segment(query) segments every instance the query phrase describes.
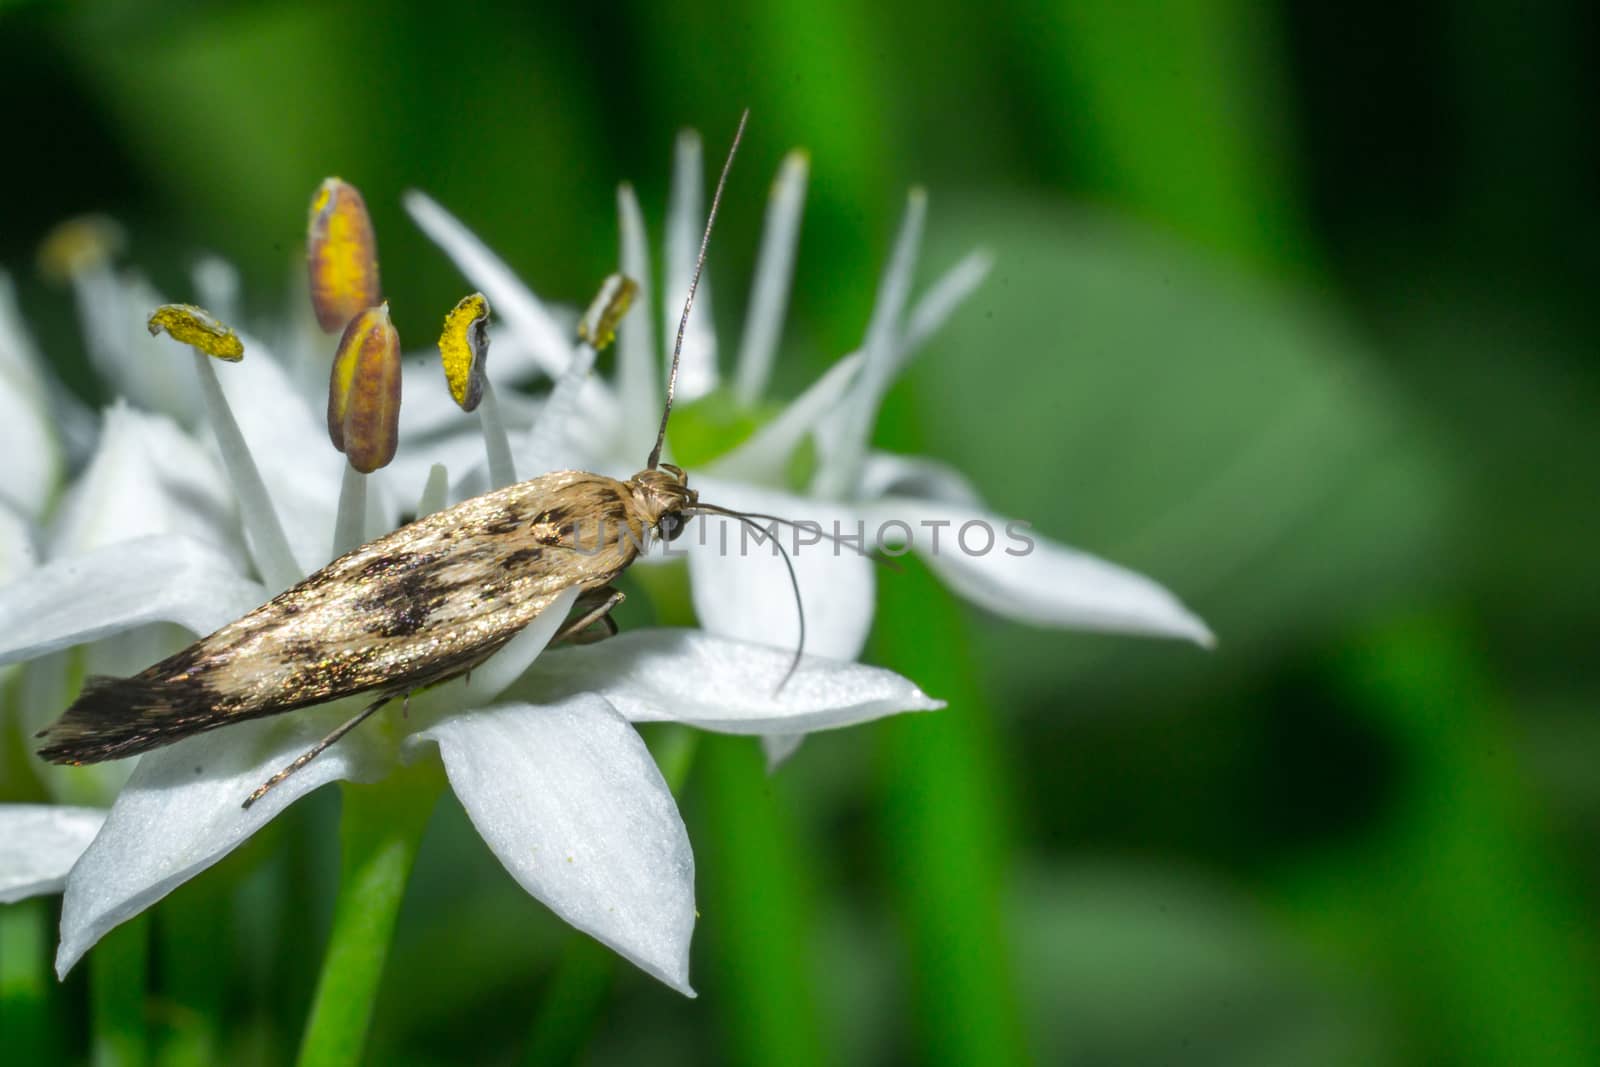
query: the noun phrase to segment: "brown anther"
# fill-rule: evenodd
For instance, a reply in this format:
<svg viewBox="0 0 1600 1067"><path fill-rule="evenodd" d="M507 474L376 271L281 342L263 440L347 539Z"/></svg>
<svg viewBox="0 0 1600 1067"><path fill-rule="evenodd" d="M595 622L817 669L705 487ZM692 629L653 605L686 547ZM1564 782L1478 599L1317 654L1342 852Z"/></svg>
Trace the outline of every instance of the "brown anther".
<svg viewBox="0 0 1600 1067"><path fill-rule="evenodd" d="M347 456L353 468L368 474L390 463L398 445L398 416L401 400L401 348L397 332L391 322L387 302L358 313L344 329L331 370L328 412L328 428L333 445Z"/></svg>

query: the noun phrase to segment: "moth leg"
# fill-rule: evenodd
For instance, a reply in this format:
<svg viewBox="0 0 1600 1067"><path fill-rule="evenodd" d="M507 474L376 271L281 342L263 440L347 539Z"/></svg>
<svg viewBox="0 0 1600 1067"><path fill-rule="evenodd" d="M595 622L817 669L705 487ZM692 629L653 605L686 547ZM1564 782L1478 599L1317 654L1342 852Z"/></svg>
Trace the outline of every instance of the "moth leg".
<svg viewBox="0 0 1600 1067"><path fill-rule="evenodd" d="M617 635L618 625L609 613L625 599L625 594L608 585L586 592L580 596L575 606L582 614L566 626L552 639L551 643L568 642L575 644L585 644ZM597 624L603 626L606 632L602 635L585 633L591 627Z"/></svg>
<svg viewBox="0 0 1600 1067"><path fill-rule="evenodd" d="M271 790L308 763L393 699L399 694L386 694L370 704L350 719L340 725L312 747L266 781L243 802L242 807L247 810Z"/></svg>

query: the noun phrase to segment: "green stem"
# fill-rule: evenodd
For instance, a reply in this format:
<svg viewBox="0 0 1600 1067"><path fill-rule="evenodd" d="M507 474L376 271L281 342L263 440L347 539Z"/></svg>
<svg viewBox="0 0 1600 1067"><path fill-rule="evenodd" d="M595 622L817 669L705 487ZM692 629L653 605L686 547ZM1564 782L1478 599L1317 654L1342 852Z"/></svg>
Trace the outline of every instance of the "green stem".
<svg viewBox="0 0 1600 1067"><path fill-rule="evenodd" d="M155 1058L160 1067L202 1067L222 1061L223 1016L232 957L230 905L237 882L228 864L182 886L157 911L154 944L161 991Z"/></svg>
<svg viewBox="0 0 1600 1067"><path fill-rule="evenodd" d="M89 973L91 1009L91 1060L95 1067L134 1067L148 1060L146 997L148 974L150 921L147 913L128 921L106 935L89 956Z"/></svg>
<svg viewBox="0 0 1600 1067"><path fill-rule="evenodd" d="M1009 835L991 713L976 682L964 618L948 592L920 564L907 560L908 572L882 584L874 656L917 681L920 686L950 703L934 714L897 717L881 726L882 829L887 865L907 933L916 1019L923 1061L931 1064L1020 1063L1028 1061L1010 943L1004 917Z"/></svg>
<svg viewBox="0 0 1600 1067"><path fill-rule="evenodd" d="M652 740L651 751L669 788L675 795L680 793L686 783L698 752L701 732L686 726L672 724L661 727Z"/></svg>
<svg viewBox="0 0 1600 1067"><path fill-rule="evenodd" d="M570 940L535 1017L523 1062L531 1067L549 1067L578 1061L603 1009L615 975L616 959L611 950L580 934Z"/></svg>
<svg viewBox="0 0 1600 1067"><path fill-rule="evenodd" d="M60 1060L60 1052L53 1039L52 1014L52 994L55 984L49 968L50 934L48 928L52 910L45 899L37 898L0 907L0 1033L8 1060L17 1063L51 1063Z"/></svg>
<svg viewBox="0 0 1600 1067"><path fill-rule="evenodd" d="M392 936L416 853L443 784L437 768L425 765L396 772L377 785L344 784L341 823L341 873L332 929L299 1056L301 1067L326 1067L359 1063Z"/></svg>
<svg viewBox="0 0 1600 1067"><path fill-rule="evenodd" d="M779 801L758 747L748 737L706 737L700 746L699 781L705 792L706 831L697 848L707 935L715 945L706 960L713 967L714 999L728 1043L729 1060L742 1063L807 1064L834 1062L821 1018L814 947L818 940L806 889L806 872L786 805Z"/></svg>

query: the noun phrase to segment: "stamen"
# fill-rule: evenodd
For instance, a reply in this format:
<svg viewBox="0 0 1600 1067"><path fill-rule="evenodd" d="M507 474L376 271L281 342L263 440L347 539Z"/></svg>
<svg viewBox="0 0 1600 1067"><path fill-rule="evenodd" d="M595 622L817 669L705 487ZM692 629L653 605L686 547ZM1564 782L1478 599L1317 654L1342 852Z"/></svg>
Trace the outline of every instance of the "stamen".
<svg viewBox="0 0 1600 1067"><path fill-rule="evenodd" d="M766 388L787 310L810 160L804 151L796 150L787 155L770 193L756 272L740 350L736 382L736 398L745 408L756 404Z"/></svg>
<svg viewBox="0 0 1600 1067"><path fill-rule="evenodd" d="M438 344L444 370L452 397L464 412L473 412L481 400L486 375L486 364L489 342L487 327L491 308L482 293L474 293L461 299L447 315Z"/></svg>
<svg viewBox="0 0 1600 1067"><path fill-rule="evenodd" d="M443 464L435 463L430 468L429 474L418 504L417 517L421 518L441 510L446 506L448 494L448 470Z"/></svg>
<svg viewBox="0 0 1600 1067"><path fill-rule="evenodd" d="M331 368L328 414L328 427L333 446L346 454L351 466L366 475L390 463L398 444L398 416L401 400L401 350L398 335L390 320L387 302L359 313L345 329Z"/></svg>
<svg viewBox="0 0 1600 1067"><path fill-rule="evenodd" d="M677 138L665 230L663 276L664 362L671 363L672 346L679 327L679 311L687 296L693 275L704 222L704 196L701 140L696 132L685 129ZM696 298L701 313L688 321L683 333L677 395L686 402L712 392L719 384L710 282L702 276Z"/></svg>
<svg viewBox="0 0 1600 1067"><path fill-rule="evenodd" d="M259 573L272 590L285 589L299 581L305 573L295 560L267 489L230 408L211 358L236 362L243 358L243 344L233 330L203 309L187 305L162 305L153 311L146 322L152 336L163 332L192 348L210 423L238 501L246 538Z"/></svg>
<svg viewBox="0 0 1600 1067"><path fill-rule="evenodd" d="M166 304L155 309L148 318L147 327L153 337L164 331L174 339L208 355L229 362L239 362L245 353L242 341L232 329L203 309L189 304Z"/></svg>
<svg viewBox="0 0 1600 1067"><path fill-rule="evenodd" d="M633 280L621 274L611 274L603 282L601 288L578 324L577 334L580 341L588 343L598 352L602 351L614 340L618 324L629 309L638 291L638 286Z"/></svg>
<svg viewBox="0 0 1600 1067"><path fill-rule="evenodd" d="M206 307L212 309L217 318L227 321L237 319L241 281L238 271L228 262L215 255L205 255L197 260L190 271L197 296Z"/></svg>
<svg viewBox="0 0 1600 1067"><path fill-rule="evenodd" d="M620 264L622 273L636 281L638 291L635 300L646 310L625 319L618 326L617 389L623 414L622 433L627 436L619 444L627 454L643 453L649 448L654 420L659 409L657 352L651 316L649 258L647 238L640 208L632 187L624 183L618 189Z"/></svg>
<svg viewBox="0 0 1600 1067"><path fill-rule="evenodd" d="M515 483L518 479L511 452L508 434L499 408L497 395L491 382L485 380L483 384L482 403L478 410L480 425L484 438L490 480L493 488L501 488Z"/></svg>
<svg viewBox="0 0 1600 1067"><path fill-rule="evenodd" d="M993 256L981 248L970 253L938 279L911 308L907 315L905 329L897 359L897 368L902 368L917 351L938 331L951 315L977 288L986 278L993 265Z"/></svg>
<svg viewBox="0 0 1600 1067"><path fill-rule="evenodd" d="M85 215L64 221L50 230L39 247L38 260L40 271L51 281L65 283L92 269L108 266L125 245L125 233L113 219L98 215Z"/></svg>
<svg viewBox="0 0 1600 1067"><path fill-rule="evenodd" d="M618 273L607 277L578 326L579 339L570 365L558 381L525 438L522 454L528 470L542 472L561 468L565 458L566 427L578 412L583 390L600 348L612 340L637 291L637 285L630 279ZM598 347L590 338L600 341Z"/></svg>
<svg viewBox="0 0 1600 1067"><path fill-rule="evenodd" d="M91 359L99 373L115 381L119 371L127 367L131 349L126 331L128 310L124 288L113 274L113 262L125 243L123 231L115 221L97 214L69 219L52 228L41 243L38 254L39 271L48 279L71 286Z"/></svg>
<svg viewBox="0 0 1600 1067"><path fill-rule="evenodd" d="M367 475L358 471L355 467L347 464L344 470L336 518L331 557L337 558L366 542L365 525L367 506Z"/></svg>
<svg viewBox="0 0 1600 1067"><path fill-rule="evenodd" d="M308 224L307 261L312 304L321 328L328 333L337 333L364 310L380 303L382 298L374 232L363 198L355 187L333 176L323 182L312 199Z"/></svg>
<svg viewBox="0 0 1600 1067"><path fill-rule="evenodd" d="M447 314L438 345L451 396L465 412L477 411L484 436L491 488L500 488L514 483L517 479L507 434L492 384L485 375L489 343L488 324L491 307L482 293L474 293L464 298Z"/></svg>
<svg viewBox="0 0 1600 1067"><path fill-rule="evenodd" d="M926 192L919 187L911 190L891 257L882 277L862 348L863 360L860 376L844 401L838 434L818 440L824 446L823 461L814 483L821 496L846 499L857 489L862 465L879 406L897 368L897 340L917 258L926 212Z"/></svg>

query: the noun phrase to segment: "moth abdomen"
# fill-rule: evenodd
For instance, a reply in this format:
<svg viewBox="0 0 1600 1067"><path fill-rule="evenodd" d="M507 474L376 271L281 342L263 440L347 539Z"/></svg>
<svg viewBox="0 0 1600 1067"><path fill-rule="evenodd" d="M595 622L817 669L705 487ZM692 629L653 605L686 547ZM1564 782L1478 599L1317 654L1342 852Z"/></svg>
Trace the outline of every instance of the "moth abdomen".
<svg viewBox="0 0 1600 1067"><path fill-rule="evenodd" d="M229 720L215 711L212 690L201 684L97 676L89 678L78 698L57 721L35 735L47 741L37 752L43 759L60 764L94 763L136 755Z"/></svg>

